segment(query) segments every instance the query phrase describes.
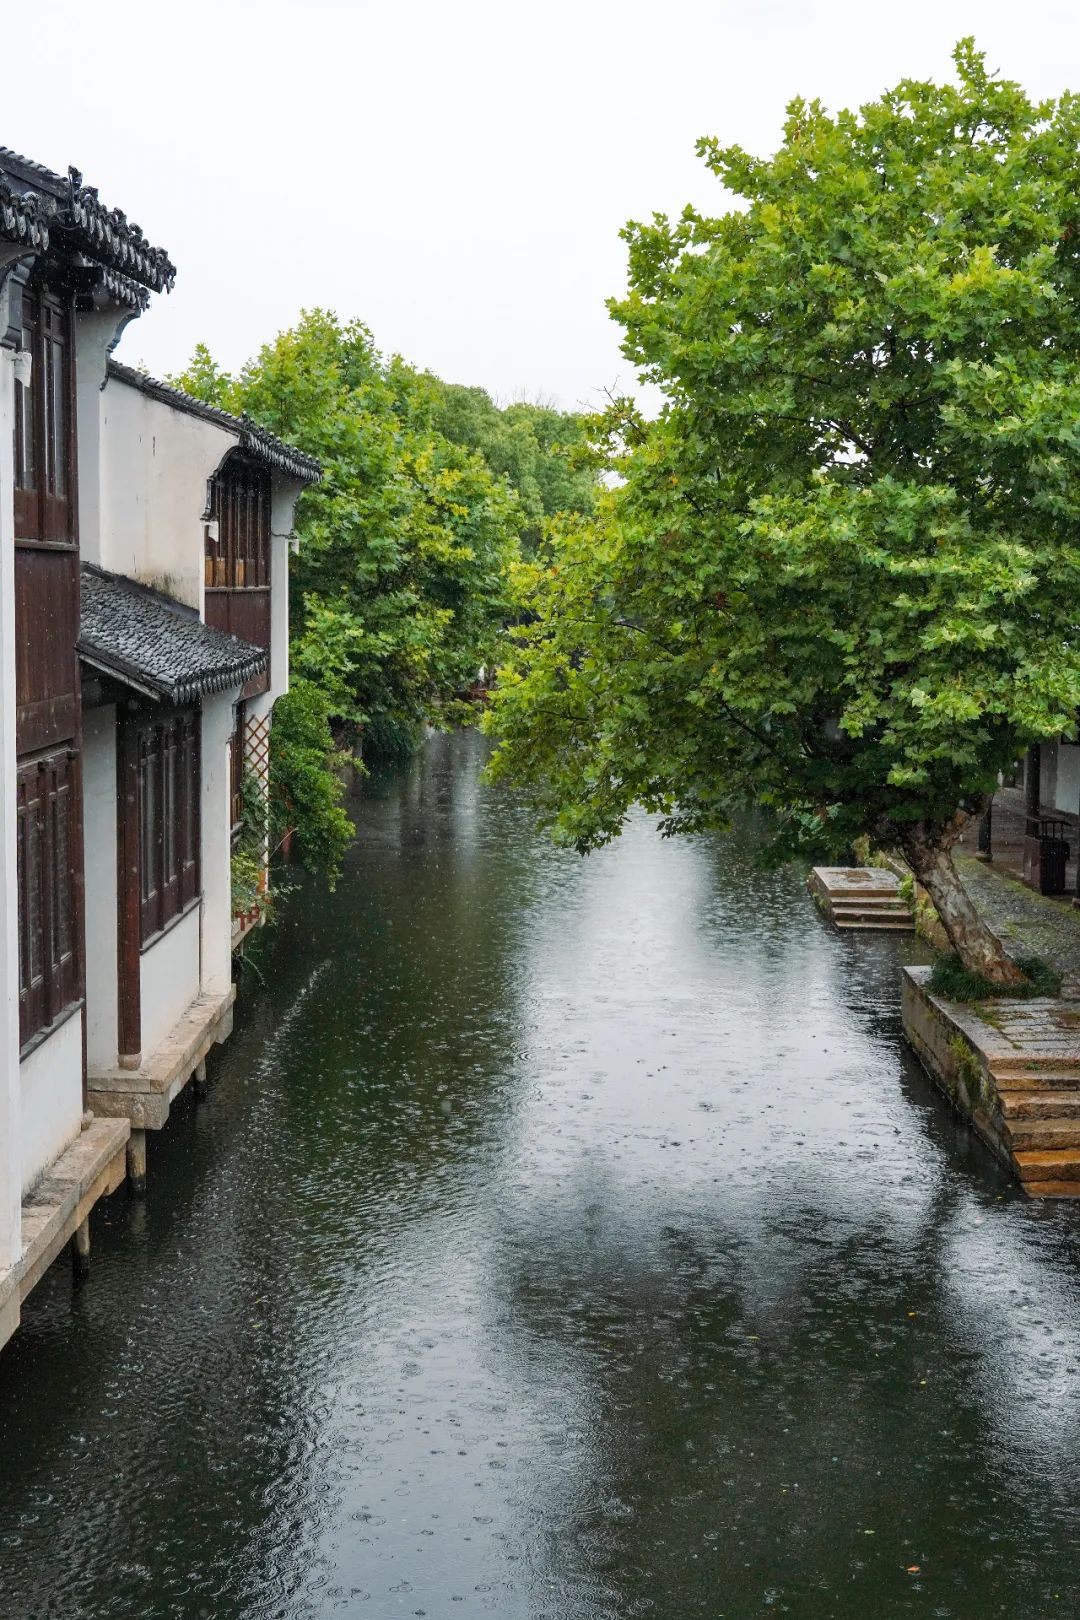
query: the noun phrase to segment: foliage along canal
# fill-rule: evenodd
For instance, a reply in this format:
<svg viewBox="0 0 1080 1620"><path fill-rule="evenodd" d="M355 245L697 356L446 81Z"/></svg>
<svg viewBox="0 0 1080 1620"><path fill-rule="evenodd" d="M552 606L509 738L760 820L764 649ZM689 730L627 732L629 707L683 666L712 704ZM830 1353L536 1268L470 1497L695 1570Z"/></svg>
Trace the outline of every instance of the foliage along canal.
<svg viewBox="0 0 1080 1620"><path fill-rule="evenodd" d="M183 1107L152 1148L147 1204L113 1198L96 1217L92 1278L73 1294L65 1267L53 1268L0 1361L0 1608L5 1620L297 1620L338 1614L551 1620L708 1617L1041 1616L1080 1610L1076 1546L1080 1404L1080 1240L1075 1207L1028 1206L932 1089L900 1043L897 964L920 949L907 939L832 934L806 900L801 869L763 875L752 866L753 832L664 843L638 818L620 844L582 861L537 839L510 798L480 786L481 740L435 738L411 767L368 784L358 808L362 832L334 897L301 883L245 981L235 1039L214 1058L210 1103Z"/></svg>

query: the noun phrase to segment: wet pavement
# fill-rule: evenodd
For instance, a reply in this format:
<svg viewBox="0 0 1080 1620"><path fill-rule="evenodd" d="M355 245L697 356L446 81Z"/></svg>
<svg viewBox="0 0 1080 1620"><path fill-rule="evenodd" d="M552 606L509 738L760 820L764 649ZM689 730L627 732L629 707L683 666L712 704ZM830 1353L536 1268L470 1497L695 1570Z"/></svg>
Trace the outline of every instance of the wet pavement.
<svg viewBox="0 0 1080 1620"><path fill-rule="evenodd" d="M1069 897L1046 897L1030 888L998 863L985 865L965 850L954 855L958 871L979 912L1001 938L1013 955L1041 957L1069 979L1080 981L1080 911L1072 907Z"/></svg>
<svg viewBox="0 0 1080 1620"><path fill-rule="evenodd" d="M898 965L923 949L907 936L836 935L813 910L800 871L756 871L752 826L724 838L662 842L640 818L619 844L584 862L537 839L513 801L478 785L479 739L435 740L412 768L374 781L357 806L362 835L335 896L302 882L244 981L235 1037L213 1060L209 1104L184 1103L152 1146L147 1204L113 1198L94 1219L94 1276L77 1293L60 1265L37 1291L0 1363L0 1615L3 1620L298 1620L326 1616L565 1620L942 1617L1031 1619L1080 1613L1080 1211L1025 1203L932 1088L900 1043Z"/></svg>

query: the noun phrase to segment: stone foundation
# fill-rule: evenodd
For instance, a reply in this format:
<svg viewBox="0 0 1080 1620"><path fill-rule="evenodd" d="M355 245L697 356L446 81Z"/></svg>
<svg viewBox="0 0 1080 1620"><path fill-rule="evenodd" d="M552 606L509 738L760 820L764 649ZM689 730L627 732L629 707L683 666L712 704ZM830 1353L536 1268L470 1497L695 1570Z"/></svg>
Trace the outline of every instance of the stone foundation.
<svg viewBox="0 0 1080 1620"><path fill-rule="evenodd" d="M160 1046L136 1069L117 1068L109 1071L90 1072L88 1079L89 1106L97 1116L127 1119L135 1130L157 1130L164 1127L173 1101L195 1073L213 1045L222 1043L231 1032L236 987L231 987L223 996L199 995Z"/></svg>
<svg viewBox="0 0 1080 1620"><path fill-rule="evenodd" d="M22 1253L14 1266L0 1274L0 1347L18 1327L22 1303L66 1245L78 1237L80 1258L84 1265L89 1253L88 1217L96 1202L117 1189L125 1176L125 1146L130 1132L127 1120L88 1120L82 1132L29 1191L22 1203Z"/></svg>

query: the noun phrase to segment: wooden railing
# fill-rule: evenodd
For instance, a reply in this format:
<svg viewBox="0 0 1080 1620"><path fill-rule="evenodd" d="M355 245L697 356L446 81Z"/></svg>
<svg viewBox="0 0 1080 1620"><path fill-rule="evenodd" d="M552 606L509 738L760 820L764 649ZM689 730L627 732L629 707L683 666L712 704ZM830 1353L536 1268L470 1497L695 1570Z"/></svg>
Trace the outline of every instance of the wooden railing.
<svg viewBox="0 0 1080 1620"><path fill-rule="evenodd" d="M221 588L207 587L205 593L205 618L208 625L222 630L246 642L271 651L271 593L269 588ZM270 682L269 666L264 674L254 677L243 690L242 697L247 698L268 690Z"/></svg>

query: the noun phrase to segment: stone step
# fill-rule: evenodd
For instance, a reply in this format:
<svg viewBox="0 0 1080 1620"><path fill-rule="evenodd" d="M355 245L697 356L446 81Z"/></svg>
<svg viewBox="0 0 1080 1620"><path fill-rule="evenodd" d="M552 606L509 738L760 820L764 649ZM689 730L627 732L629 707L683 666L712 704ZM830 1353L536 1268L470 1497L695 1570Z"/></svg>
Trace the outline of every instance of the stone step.
<svg viewBox="0 0 1080 1620"><path fill-rule="evenodd" d="M1006 1124L1003 1132L1006 1142L1014 1152L1035 1149L1080 1149L1080 1118L1053 1116L1048 1118L1010 1120Z"/></svg>
<svg viewBox="0 0 1080 1620"><path fill-rule="evenodd" d="M1080 1187L1080 1149L1033 1149L1017 1151L1012 1154L1021 1182L1076 1182Z"/></svg>
<svg viewBox="0 0 1080 1620"><path fill-rule="evenodd" d="M1031 1198L1080 1198L1080 1182L1058 1181L1031 1181L1024 1183L1024 1192Z"/></svg>
<svg viewBox="0 0 1080 1620"><path fill-rule="evenodd" d="M904 907L904 903L896 889L829 889L829 902L834 906L847 906L855 900L864 906L872 906L881 902L882 906L897 902Z"/></svg>
<svg viewBox="0 0 1080 1620"><path fill-rule="evenodd" d="M881 911L865 908L849 911L834 911L833 920L839 927L847 923L870 922L879 922L884 924L895 923L911 926L910 915L902 911Z"/></svg>
<svg viewBox="0 0 1080 1620"><path fill-rule="evenodd" d="M844 931L862 930L885 931L898 931L909 932L913 931L913 925L910 921L887 919L865 920L847 920L839 918L834 918L836 927Z"/></svg>
<svg viewBox="0 0 1080 1620"><path fill-rule="evenodd" d="M1060 1118L1080 1120L1080 1089L1071 1088L1044 1092L1033 1090L998 1090L1003 1114L1007 1120Z"/></svg>
<svg viewBox="0 0 1080 1620"><path fill-rule="evenodd" d="M862 899L835 901L832 908L835 915L872 914L910 916L910 911L903 901Z"/></svg>
<svg viewBox="0 0 1080 1620"><path fill-rule="evenodd" d="M999 1091L1043 1091L1076 1089L1080 1084L1080 1065L1073 1065L1072 1060L1048 1059L1033 1059L1023 1065L1014 1062L1002 1063L990 1061L989 1072Z"/></svg>

